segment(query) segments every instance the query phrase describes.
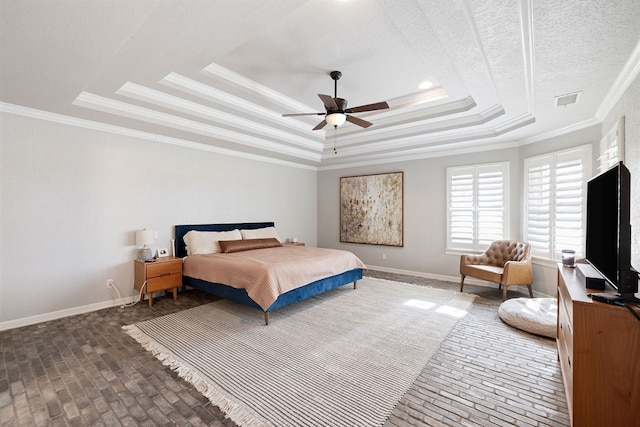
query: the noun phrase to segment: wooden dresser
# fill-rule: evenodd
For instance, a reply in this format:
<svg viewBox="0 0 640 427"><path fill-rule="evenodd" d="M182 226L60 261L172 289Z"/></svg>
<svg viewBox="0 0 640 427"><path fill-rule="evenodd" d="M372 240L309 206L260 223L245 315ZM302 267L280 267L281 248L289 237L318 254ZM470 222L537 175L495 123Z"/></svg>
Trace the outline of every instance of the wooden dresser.
<svg viewBox="0 0 640 427"><path fill-rule="evenodd" d="M604 291L585 289L576 274L576 269L565 267L558 263L558 322L557 339L558 353L572 426L578 427L591 426L640 426L640 322L624 307L592 301L586 294Z"/></svg>

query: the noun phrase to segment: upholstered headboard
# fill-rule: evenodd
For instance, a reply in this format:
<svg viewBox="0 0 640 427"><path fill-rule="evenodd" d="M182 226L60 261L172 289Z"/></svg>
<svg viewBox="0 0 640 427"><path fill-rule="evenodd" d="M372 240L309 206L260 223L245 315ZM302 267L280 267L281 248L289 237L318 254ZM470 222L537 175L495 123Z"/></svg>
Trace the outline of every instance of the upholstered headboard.
<svg viewBox="0 0 640 427"><path fill-rule="evenodd" d="M201 231L230 231L236 229L256 229L274 226L274 222L258 222L254 223L232 223L210 224L184 225L175 225L175 239L176 251L175 256L181 258L187 255L185 242L183 238L186 233L192 230Z"/></svg>

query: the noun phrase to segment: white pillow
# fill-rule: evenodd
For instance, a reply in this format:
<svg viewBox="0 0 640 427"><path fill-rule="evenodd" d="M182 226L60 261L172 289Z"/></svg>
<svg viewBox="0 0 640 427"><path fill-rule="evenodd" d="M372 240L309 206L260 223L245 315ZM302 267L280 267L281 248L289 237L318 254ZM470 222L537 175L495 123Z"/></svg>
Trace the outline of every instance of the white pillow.
<svg viewBox="0 0 640 427"><path fill-rule="evenodd" d="M187 247L187 255L208 254L222 252L218 243L221 240L241 240L242 236L239 229L235 229L231 231L208 232L192 230L185 234L183 239Z"/></svg>
<svg viewBox="0 0 640 427"><path fill-rule="evenodd" d="M281 242L275 227L271 226L272 227L267 227L256 229L246 229L240 230L243 239L255 239L270 238L274 238Z"/></svg>

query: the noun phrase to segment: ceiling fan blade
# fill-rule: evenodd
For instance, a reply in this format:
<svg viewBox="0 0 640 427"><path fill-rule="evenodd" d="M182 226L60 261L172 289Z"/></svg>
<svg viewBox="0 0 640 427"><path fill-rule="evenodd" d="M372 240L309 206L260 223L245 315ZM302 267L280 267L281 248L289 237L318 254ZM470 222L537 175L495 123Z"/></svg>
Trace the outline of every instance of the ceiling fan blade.
<svg viewBox="0 0 640 427"><path fill-rule="evenodd" d="M322 121L312 129L313 131L322 129L322 128L326 126L327 124L326 120L324 120Z"/></svg>
<svg viewBox="0 0 640 427"><path fill-rule="evenodd" d="M282 114L283 117L302 116L311 115L324 115L327 113L289 113L287 114Z"/></svg>
<svg viewBox="0 0 640 427"><path fill-rule="evenodd" d="M332 97L328 95L318 94L324 105L327 110L338 110L338 107L335 101Z"/></svg>
<svg viewBox="0 0 640 427"><path fill-rule="evenodd" d="M352 116L347 115L346 120L352 123L362 127L367 128L372 125L372 123L362 119Z"/></svg>
<svg viewBox="0 0 640 427"><path fill-rule="evenodd" d="M354 113L361 112L378 110L387 109L389 108L389 105L385 102L380 102L376 103L364 105L363 105L347 109L345 112L348 113Z"/></svg>

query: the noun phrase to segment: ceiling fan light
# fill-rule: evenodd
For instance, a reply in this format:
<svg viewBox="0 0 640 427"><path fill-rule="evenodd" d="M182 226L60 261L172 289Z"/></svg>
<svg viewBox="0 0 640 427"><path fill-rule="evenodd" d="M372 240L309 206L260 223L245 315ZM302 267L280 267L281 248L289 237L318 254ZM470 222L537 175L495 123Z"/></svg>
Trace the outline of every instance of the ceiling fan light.
<svg viewBox="0 0 640 427"><path fill-rule="evenodd" d="M346 115L342 113L332 113L327 115L325 119L328 124L334 126L339 126L343 124L346 120Z"/></svg>

